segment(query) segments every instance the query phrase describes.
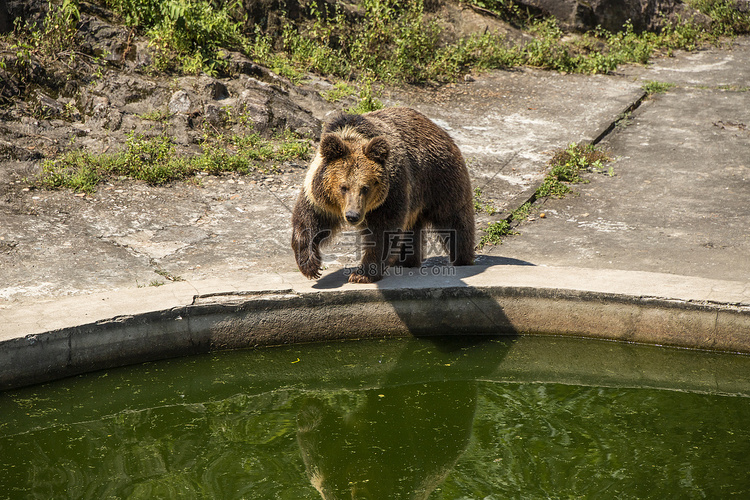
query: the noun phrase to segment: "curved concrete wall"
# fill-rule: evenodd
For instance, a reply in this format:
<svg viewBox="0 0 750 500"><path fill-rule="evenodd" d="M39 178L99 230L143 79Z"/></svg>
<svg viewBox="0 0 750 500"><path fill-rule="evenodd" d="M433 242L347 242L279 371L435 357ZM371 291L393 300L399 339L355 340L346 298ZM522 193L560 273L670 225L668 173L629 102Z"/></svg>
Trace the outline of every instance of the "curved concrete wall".
<svg viewBox="0 0 750 500"><path fill-rule="evenodd" d="M426 275L392 276L375 285L348 285L342 272L333 273L316 282L306 282L298 275L267 275L244 282L179 283L155 289L139 289L30 305L0 312L0 388L16 387L114 366L223 349L231 349L350 338L458 334L545 334L589 337L691 348L750 353L750 291L745 284L657 274L522 266L473 266L465 268L441 268Z"/></svg>

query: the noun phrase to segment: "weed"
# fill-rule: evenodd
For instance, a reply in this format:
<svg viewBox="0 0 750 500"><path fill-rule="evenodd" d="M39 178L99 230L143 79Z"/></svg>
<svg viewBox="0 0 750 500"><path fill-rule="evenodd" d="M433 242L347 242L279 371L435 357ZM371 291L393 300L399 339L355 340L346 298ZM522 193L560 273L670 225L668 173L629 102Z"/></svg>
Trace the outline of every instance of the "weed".
<svg viewBox="0 0 750 500"><path fill-rule="evenodd" d="M246 48L247 40L241 32L242 21L234 20L232 14L241 8L241 1L219 2L218 6L213 2L197 0L106 0L107 4L117 13L122 16L126 24L146 32L156 53L153 64L156 71L177 70L187 73L198 73L202 71L214 75L225 68L226 63L220 56L220 48L240 50Z"/></svg>
<svg viewBox="0 0 750 500"><path fill-rule="evenodd" d="M213 75L226 71L227 63L222 48L240 51L276 72L298 83L308 71L349 79L353 76L367 74L378 80L391 83L437 81L454 81L468 71L525 65L568 72L589 73L606 73L627 62L646 63L656 52L669 53L676 49L694 49L702 44L716 42L720 36L732 36L750 32L750 14L738 8L733 0L690 0L690 4L712 18L711 28L707 29L690 20L668 24L658 33L636 33L629 22L615 34L599 29L574 37L565 37L556 21L522 9L511 0L464 0L476 7L491 11L533 35L533 39L523 45L511 46L503 36L487 32L470 36L445 44L439 24L424 14L424 0L401 2L397 0L361 0L359 4L363 13L357 23L350 22L334 2L299 2L308 13L298 21L282 19L280 30L265 32L257 25L252 32L243 31L242 0L101 0L123 18L126 24L146 33L155 52L152 69L190 73L206 72ZM27 25L25 34L14 46L20 66L42 51L50 57L81 57L72 48L78 15L77 0L64 0L58 6L50 5L50 12L39 30Z"/></svg>
<svg viewBox="0 0 750 500"><path fill-rule="evenodd" d="M75 45L76 26L80 16L76 0L64 0L60 5L48 4L48 12L39 26L30 21L22 23L20 19L16 21L14 34L15 42L9 46L15 57L13 64L23 84L31 83L35 61L45 65L50 64L54 61L67 59L69 65L74 62L78 54L74 51Z"/></svg>
<svg viewBox="0 0 750 500"><path fill-rule="evenodd" d="M688 0L688 4L710 17L713 21L711 26L714 34L718 36L733 36L750 33L750 11L740 9L738 3L733 0Z"/></svg>
<svg viewBox="0 0 750 500"><path fill-rule="evenodd" d="M154 272L159 275L170 281L177 282L181 281L185 281L182 277L173 274L161 269L155 269Z"/></svg>
<svg viewBox="0 0 750 500"><path fill-rule="evenodd" d="M370 76L363 78L359 93L359 99L356 105L347 109L347 112L357 114L361 114L377 110L385 107L378 97L380 93L373 89L373 80Z"/></svg>
<svg viewBox="0 0 750 500"><path fill-rule="evenodd" d="M141 114L139 118L146 120L165 123L169 118L169 112L165 110L158 109L154 109L154 110Z"/></svg>
<svg viewBox="0 0 750 500"><path fill-rule="evenodd" d="M493 223L489 223L482 236L479 243L479 249L488 244L496 245L501 244L503 238L517 233L512 228L510 223L506 220L501 220Z"/></svg>
<svg viewBox="0 0 750 500"><path fill-rule="evenodd" d="M491 216L497 213L497 211L493 205L489 202L484 201L482 198L482 194L481 189L478 187L474 189L474 195L473 199L475 212L479 213L483 212Z"/></svg>
<svg viewBox="0 0 750 500"><path fill-rule="evenodd" d="M454 81L467 71L525 65L568 72L589 73L606 73L627 62L645 63L657 52L670 52L676 49L691 49L720 37L750 32L750 13L740 11L731 0L690 0L691 4L714 19L710 31L689 20L667 25L658 33L636 33L629 22L615 34L599 28L577 37L565 37L556 21L521 8L511 0L464 0L476 7L490 11L532 34L534 39L522 45L512 46L502 36L487 32L466 37L447 44L441 41L441 27L424 13L424 0L405 2L394 0L362 0L358 4L363 14L356 23L349 22L335 2L299 2L307 14L298 21L282 18L280 30L265 32L257 24L252 32L243 32L237 13L242 12L242 1L172 0L104 0L130 24L146 32L157 52L154 68L194 73L201 71L213 74L224 70L226 64L220 53L220 47L239 50L281 75L298 83L308 71L345 78L365 74L388 83L438 81Z"/></svg>
<svg viewBox="0 0 750 500"><path fill-rule="evenodd" d="M660 93L666 93L667 91L675 86L675 84L663 82L653 81L647 81L641 88L649 95Z"/></svg>
<svg viewBox="0 0 750 500"><path fill-rule="evenodd" d="M580 176L585 171L604 173L604 163L610 160L609 156L604 152L591 145L583 146L576 144L571 144L565 149L555 152L548 164L551 168L534 195L535 200L546 197L563 197L572 190L569 185L575 183L583 183L588 182ZM488 224L480 240L479 248L488 244L499 245L504 237L518 233L513 230L514 226L528 218L531 212L533 201L529 201L516 209L507 217L503 220ZM606 175L614 176L614 171L610 166ZM475 198L475 209L478 203ZM479 191L475 189L475 195Z"/></svg>
<svg viewBox="0 0 750 500"><path fill-rule="evenodd" d="M531 211L532 203L530 202L526 202L518 208L512 212L509 218L511 222L520 222L528 218Z"/></svg>
<svg viewBox="0 0 750 500"><path fill-rule="evenodd" d="M571 144L566 149L557 151L549 162L551 169L536 192L537 198L546 197L561 197L571 191L570 184L587 182L580 174L586 171L603 171L603 163L609 160L607 154L590 145L584 146L576 144Z"/></svg>
<svg viewBox="0 0 750 500"><path fill-rule="evenodd" d="M615 127L619 129L625 128L631 124L632 120L632 111L626 111L619 114L615 122Z"/></svg>
<svg viewBox="0 0 750 500"><path fill-rule="evenodd" d="M322 95L326 101L331 102L337 102L355 93L355 88L348 84L344 82L337 82L332 89L323 93Z"/></svg>
<svg viewBox="0 0 750 500"><path fill-rule="evenodd" d="M366 12L362 27L339 27L338 44L315 48L310 39L300 40L304 35L294 30L294 44L287 35L284 45L290 60L304 60L306 69L343 75L356 71L369 71L379 79L386 81L453 81L470 68L483 69L525 65L568 72L591 73L606 73L626 62L646 63L658 51L670 51L676 48L690 49L711 39L711 35L690 22L666 26L660 34L635 32L631 23L626 23L620 32L610 33L600 28L569 41L554 18L537 18L529 14L521 24L535 37L523 46L510 46L502 36L490 33L470 36L442 46L438 43L440 31L436 24L424 20L422 2L416 2L407 7L398 7L394 1L370 0L362 2ZM312 31L317 32L321 26L327 26L325 32L330 33L332 29L323 18L318 18ZM512 2L474 2L485 8L491 4L504 7ZM327 35L320 38L327 44L334 39Z"/></svg>
<svg viewBox="0 0 750 500"><path fill-rule="evenodd" d="M109 163L108 158L104 156L96 157L88 152L75 150L55 160L48 160L43 163L39 183L41 187L48 189L69 188L77 192L92 193L102 179L102 170L106 170L105 164Z"/></svg>

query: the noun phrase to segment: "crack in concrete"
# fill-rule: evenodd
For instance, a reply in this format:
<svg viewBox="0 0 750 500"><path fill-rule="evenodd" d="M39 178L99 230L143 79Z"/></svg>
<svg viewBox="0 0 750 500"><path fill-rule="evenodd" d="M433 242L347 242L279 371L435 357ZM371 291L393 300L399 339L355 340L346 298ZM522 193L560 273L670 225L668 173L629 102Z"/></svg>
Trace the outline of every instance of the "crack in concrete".
<svg viewBox="0 0 750 500"><path fill-rule="evenodd" d="M644 101L648 98L649 94L644 91L637 99L625 108L622 112L618 114L616 119L606 126L594 139L589 141L585 140L582 143L595 146L604 140L622 121L627 119L631 114L641 106ZM510 204L510 208L507 216L503 220L510 224L512 220L515 211L525 204L534 204L537 200L537 191L544 181L544 176L542 178L532 183L532 188L531 195L521 198L519 204L518 200L513 200L517 203ZM510 160L500 168L496 175L510 162Z"/></svg>

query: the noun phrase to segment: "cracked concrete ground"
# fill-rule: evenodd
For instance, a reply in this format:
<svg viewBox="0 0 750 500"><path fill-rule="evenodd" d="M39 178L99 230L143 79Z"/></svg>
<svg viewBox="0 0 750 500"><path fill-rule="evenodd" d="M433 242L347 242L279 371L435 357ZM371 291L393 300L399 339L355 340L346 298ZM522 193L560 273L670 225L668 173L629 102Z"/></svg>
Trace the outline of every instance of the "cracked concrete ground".
<svg viewBox="0 0 750 500"><path fill-rule="evenodd" d="M290 164L282 174L262 178L236 176L204 177L202 187L181 183L159 188L129 181L115 181L99 189L93 196L76 196L70 192L25 191L24 213L5 213L0 242L5 242L6 251L0 253L3 271L0 280L0 298L9 301L3 307L18 301L145 286L165 282L164 276L188 280L272 272L294 272L296 267L290 245L290 214L303 180L306 165ZM485 200L493 203L501 212L497 217L478 216L479 230L527 200L543 177L550 152L571 143L591 140L608 127L619 114L644 94L639 83L608 76L559 75L535 70L485 73L470 83L424 92L390 91L383 99L389 105L409 105L424 112L450 132L467 158L473 185L481 189ZM356 263L353 239L344 237L326 252L328 265L332 269Z"/></svg>
<svg viewBox="0 0 750 500"><path fill-rule="evenodd" d="M647 67L628 67L621 71L621 77L640 84L650 81L673 84L665 93L656 94L645 100L600 143L615 159L612 165L615 176L590 175L590 183L576 186L577 195L548 200L540 209L547 216L520 228L521 234L490 250L487 254L526 259L538 265L569 266L656 272L750 283L750 212L747 208L750 192L750 89L750 44L746 38L730 49L711 49L660 60Z"/></svg>

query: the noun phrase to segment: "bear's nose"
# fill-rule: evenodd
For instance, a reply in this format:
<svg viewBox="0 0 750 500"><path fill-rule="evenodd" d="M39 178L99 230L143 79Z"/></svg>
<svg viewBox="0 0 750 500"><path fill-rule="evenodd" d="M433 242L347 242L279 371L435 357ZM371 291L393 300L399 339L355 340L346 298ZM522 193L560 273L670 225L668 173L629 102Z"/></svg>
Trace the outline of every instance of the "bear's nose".
<svg viewBox="0 0 750 500"><path fill-rule="evenodd" d="M360 217L359 213L357 212L351 211L347 211L345 215L346 220L351 224L355 224L359 221Z"/></svg>

